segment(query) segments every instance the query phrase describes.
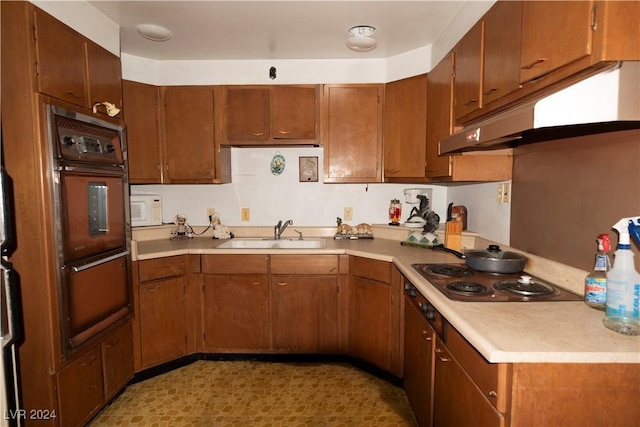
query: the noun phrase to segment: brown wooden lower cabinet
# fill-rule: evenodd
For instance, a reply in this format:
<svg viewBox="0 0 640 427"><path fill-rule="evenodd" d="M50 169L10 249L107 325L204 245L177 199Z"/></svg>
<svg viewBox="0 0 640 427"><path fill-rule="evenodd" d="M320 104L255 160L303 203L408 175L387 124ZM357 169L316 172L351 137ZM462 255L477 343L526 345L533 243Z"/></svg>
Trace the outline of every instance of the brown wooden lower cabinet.
<svg viewBox="0 0 640 427"><path fill-rule="evenodd" d="M506 417L497 410L478 387L456 359L452 355L439 338L436 341L435 360L434 426L442 427L447 426L451 427L468 425L481 426L506 426Z"/></svg>
<svg viewBox="0 0 640 427"><path fill-rule="evenodd" d="M270 335L269 302L269 281L267 275L226 274L205 274L203 288L203 347L206 352L259 352L271 348Z"/></svg>
<svg viewBox="0 0 640 427"><path fill-rule="evenodd" d="M402 353L400 348L401 318L401 308L400 273L394 268L393 263L360 257L351 257L350 272L348 326L348 340L347 349L349 353L378 366L400 377L402 376Z"/></svg>
<svg viewBox="0 0 640 427"><path fill-rule="evenodd" d="M433 426L434 360L435 333L417 307L410 301L406 300L405 304L404 321L404 389L410 403L419 426L428 427Z"/></svg>
<svg viewBox="0 0 640 427"><path fill-rule="evenodd" d="M338 279L336 275L273 275L271 285L273 347L277 350L298 353L339 353L338 336Z"/></svg>
<svg viewBox="0 0 640 427"><path fill-rule="evenodd" d="M148 367L176 359L185 355L186 349L184 293L185 293L185 283L183 277L179 277L151 282L139 286L139 303L140 309L138 315L140 323L141 352L142 366Z"/></svg>
<svg viewBox="0 0 640 427"><path fill-rule="evenodd" d="M122 327L111 332L100 342L94 345L91 349L63 368L56 376L58 393L58 410L55 414L60 426L71 427L84 425L92 417L119 391L123 388L133 376L132 323L129 321Z"/></svg>
<svg viewBox="0 0 640 427"><path fill-rule="evenodd" d="M105 401L107 401L112 397L130 381L134 374L133 351L132 324L128 323L125 327L116 332L101 343L104 392Z"/></svg>

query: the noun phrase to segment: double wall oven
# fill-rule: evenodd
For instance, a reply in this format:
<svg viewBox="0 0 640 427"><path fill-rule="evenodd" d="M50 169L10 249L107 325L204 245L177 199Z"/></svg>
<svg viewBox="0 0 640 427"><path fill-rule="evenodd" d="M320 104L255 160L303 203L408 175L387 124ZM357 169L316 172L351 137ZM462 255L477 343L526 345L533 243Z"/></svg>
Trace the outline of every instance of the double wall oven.
<svg viewBox="0 0 640 427"><path fill-rule="evenodd" d="M57 256L58 288L63 356L67 356L83 344L131 315L132 311L132 297L129 283L130 255L130 234L127 175L125 156L125 134L123 128L114 124L48 104L47 111L49 138L51 145L52 192L56 226L55 233Z"/></svg>

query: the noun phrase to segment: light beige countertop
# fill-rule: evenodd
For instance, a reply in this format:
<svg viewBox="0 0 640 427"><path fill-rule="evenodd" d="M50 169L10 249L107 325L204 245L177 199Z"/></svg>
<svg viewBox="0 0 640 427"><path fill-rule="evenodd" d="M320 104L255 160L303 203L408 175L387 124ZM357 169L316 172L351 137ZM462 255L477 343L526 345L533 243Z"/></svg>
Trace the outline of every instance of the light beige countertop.
<svg viewBox="0 0 640 427"><path fill-rule="evenodd" d="M640 337L625 336L605 328L602 323L604 313L593 309L580 301L524 302L462 302L450 300L411 267L412 263L457 263L461 260L448 253L420 248L401 246L398 237L383 229L374 232L375 239L367 240L337 240L327 237L325 249L215 249L223 241L205 237L182 240L161 239L132 241L134 259L141 260L183 254L247 254L251 253L304 254L346 254L392 262L433 305L490 363L640 363ZM581 294L585 272L528 254L530 258L527 267L527 272ZM475 243L478 247L484 247L487 241L468 233L466 243L469 248Z"/></svg>

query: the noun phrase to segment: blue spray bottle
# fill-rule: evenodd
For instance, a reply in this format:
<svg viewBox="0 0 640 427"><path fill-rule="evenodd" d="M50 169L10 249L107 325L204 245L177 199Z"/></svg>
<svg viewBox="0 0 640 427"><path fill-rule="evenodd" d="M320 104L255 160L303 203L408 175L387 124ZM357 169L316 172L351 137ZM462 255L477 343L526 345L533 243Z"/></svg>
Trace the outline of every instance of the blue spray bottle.
<svg viewBox="0 0 640 427"><path fill-rule="evenodd" d="M622 219L612 227L619 232L619 238L613 266L607 274L606 316L603 322L606 327L620 333L628 335L640 335L640 274L635 270L634 261L634 255L631 250L630 239L630 234L634 235L634 239L640 246L640 216Z"/></svg>

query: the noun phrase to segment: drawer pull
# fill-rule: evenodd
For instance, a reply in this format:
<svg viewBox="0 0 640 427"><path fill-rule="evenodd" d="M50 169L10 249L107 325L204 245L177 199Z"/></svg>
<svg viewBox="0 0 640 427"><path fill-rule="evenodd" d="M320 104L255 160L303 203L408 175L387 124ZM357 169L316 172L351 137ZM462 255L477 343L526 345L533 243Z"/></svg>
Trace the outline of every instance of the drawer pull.
<svg viewBox="0 0 640 427"><path fill-rule="evenodd" d="M468 102L467 101L464 105L468 107L476 103L477 103L477 99L473 98L472 100L471 98Z"/></svg>
<svg viewBox="0 0 640 427"><path fill-rule="evenodd" d="M148 292L155 292L159 290L160 288L160 286L155 286L152 288L150 288L144 289Z"/></svg>
<svg viewBox="0 0 640 427"><path fill-rule="evenodd" d="M287 131L279 130L276 132L280 133L278 134L287 135L291 133L291 131Z"/></svg>
<svg viewBox="0 0 640 427"><path fill-rule="evenodd" d="M435 349L436 357L442 362L448 362L452 360L441 355L442 354L444 353L442 349L437 348Z"/></svg>
<svg viewBox="0 0 640 427"><path fill-rule="evenodd" d="M255 132L251 134L254 136L263 136L264 134L264 132Z"/></svg>
<svg viewBox="0 0 640 427"><path fill-rule="evenodd" d="M75 98L79 98L77 99L83 98L83 95L79 95L75 93L72 91L66 91L65 93L74 97Z"/></svg>
<svg viewBox="0 0 640 427"><path fill-rule="evenodd" d="M522 66L521 68L524 69L528 70L534 68L535 66L544 62L547 61L547 58L539 58L527 65Z"/></svg>
<svg viewBox="0 0 640 427"><path fill-rule="evenodd" d="M494 391L490 391L488 394L488 396L494 398L492 397L497 397L497 393Z"/></svg>
<svg viewBox="0 0 640 427"><path fill-rule="evenodd" d="M489 96L492 93L498 90L497 88L492 88L482 94L485 96Z"/></svg>
<svg viewBox="0 0 640 427"><path fill-rule="evenodd" d="M288 284L288 282L277 282L277 285L280 286L287 286Z"/></svg>
<svg viewBox="0 0 640 427"><path fill-rule="evenodd" d="M260 285L261 285L261 282L257 281L254 281L250 283L253 285L257 285L255 286Z"/></svg>
<svg viewBox="0 0 640 427"><path fill-rule="evenodd" d="M431 336L428 332L429 331L424 330L420 332L425 341L432 341L432 337Z"/></svg>
<svg viewBox="0 0 640 427"><path fill-rule="evenodd" d="M118 344L120 340L118 339L116 339L110 342L106 343L105 342L105 347L109 349L114 347Z"/></svg>

